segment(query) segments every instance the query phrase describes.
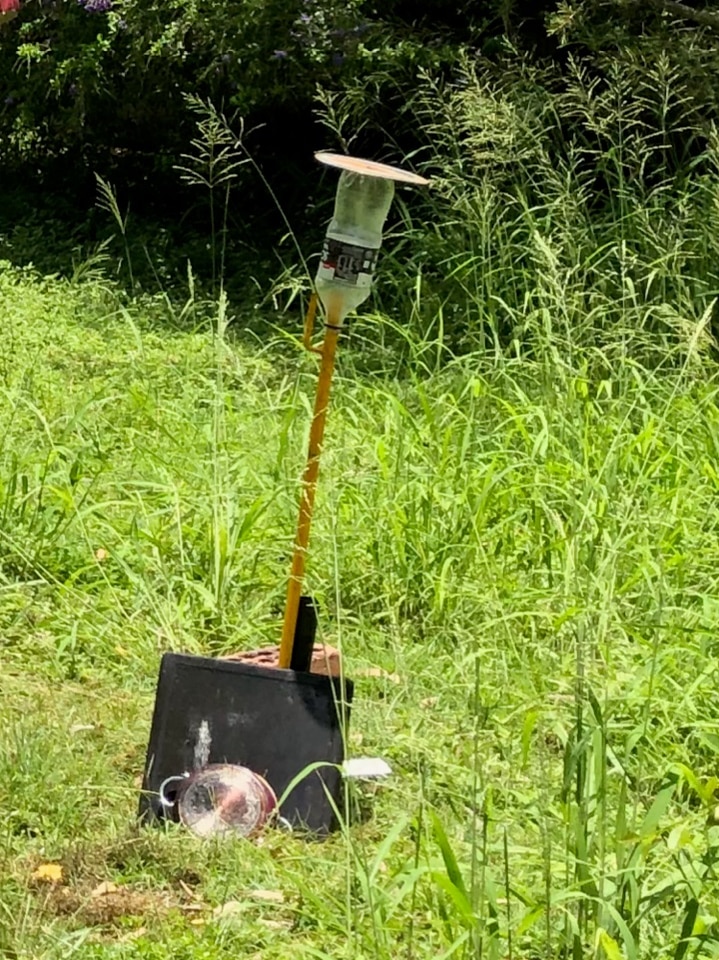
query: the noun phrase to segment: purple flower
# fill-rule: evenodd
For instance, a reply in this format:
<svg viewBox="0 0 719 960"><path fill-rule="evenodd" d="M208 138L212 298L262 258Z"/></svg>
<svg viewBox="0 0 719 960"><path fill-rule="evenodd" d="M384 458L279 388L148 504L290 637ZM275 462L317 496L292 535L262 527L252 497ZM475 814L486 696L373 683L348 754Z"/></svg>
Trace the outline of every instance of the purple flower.
<svg viewBox="0 0 719 960"><path fill-rule="evenodd" d="M9 94L6 98L5 96L4 102L5 106L10 106L14 105L16 101L14 96L10 95Z"/></svg>
<svg viewBox="0 0 719 960"><path fill-rule="evenodd" d="M305 13L301 13L299 18L300 22L304 24L308 24L311 22L312 18L310 14Z"/></svg>
<svg viewBox="0 0 719 960"><path fill-rule="evenodd" d="M283 50L275 50L271 58L277 60L282 60L288 57L287 51Z"/></svg>
<svg viewBox="0 0 719 960"><path fill-rule="evenodd" d="M332 64L336 67L340 67L344 64L345 58L343 54L335 51L332 55Z"/></svg>
<svg viewBox="0 0 719 960"><path fill-rule="evenodd" d="M105 13L112 9L113 4L113 0L77 0L77 3L84 8L86 12L95 13Z"/></svg>

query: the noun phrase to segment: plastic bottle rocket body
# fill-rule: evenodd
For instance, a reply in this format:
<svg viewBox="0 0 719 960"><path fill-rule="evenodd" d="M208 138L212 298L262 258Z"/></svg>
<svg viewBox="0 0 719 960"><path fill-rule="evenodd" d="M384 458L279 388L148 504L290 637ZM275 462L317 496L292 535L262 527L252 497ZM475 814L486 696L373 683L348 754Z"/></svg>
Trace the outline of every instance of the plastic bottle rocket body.
<svg viewBox="0 0 719 960"><path fill-rule="evenodd" d="M382 231L394 194L394 184L392 180L345 171L339 177L333 218L329 225L315 282L318 295L328 315L339 325L348 313L356 308L367 299L371 291L372 279L382 241Z"/></svg>

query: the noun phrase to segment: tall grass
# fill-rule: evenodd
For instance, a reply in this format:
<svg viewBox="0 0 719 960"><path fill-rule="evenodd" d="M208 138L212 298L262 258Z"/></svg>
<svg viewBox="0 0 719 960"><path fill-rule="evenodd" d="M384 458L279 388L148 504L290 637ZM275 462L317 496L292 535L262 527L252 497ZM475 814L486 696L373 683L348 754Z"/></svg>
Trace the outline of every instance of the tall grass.
<svg viewBox="0 0 719 960"><path fill-rule="evenodd" d="M397 774L373 801L370 821L349 825L310 867L298 841L286 841L272 882L298 894L290 949L312 956L528 956L712 956L717 892L712 866L717 828L705 826L712 809L719 730L712 706L715 687L717 408L713 361L700 340L655 371L626 356L599 379L588 373L592 354L577 344L574 362L551 363L557 343L530 359L491 351L465 354L447 362L447 346L395 329L379 314L357 321L340 364L307 584L322 602L322 637L342 643L350 675L372 665L386 670L364 681L352 721L352 749L386 755ZM283 359L280 340L252 353L228 335L226 306L195 333L168 328L164 303L119 309L103 286L31 282L5 268L0 282L13 350L5 355L2 633L9 674L22 676L30 663L35 683L119 684L133 700L126 773L113 772L107 734L100 734L98 760L62 774L77 798L88 781L110 793L99 820L47 819L41 802L49 770L63 769L63 748L41 759L35 722L15 728L35 744L21 767L11 740L3 753L12 814L6 837L14 877L36 844L17 824L51 837L54 856L80 842L93 847L131 818L131 776L141 762L158 653L168 648L215 652L276 641L314 367ZM393 372L375 365L383 332L405 340ZM202 880L208 899L227 897L209 876L227 870L227 851ZM23 921L24 942L45 943L29 918ZM86 695L74 687L75 710L84 721ZM244 944L241 933L223 932L222 946ZM221 950L208 930L205 948ZM169 946L179 934L162 927ZM8 910L19 902L7 886Z"/></svg>
<svg viewBox="0 0 719 960"><path fill-rule="evenodd" d="M473 60L454 86L426 77L407 107L427 145L414 158L434 179L426 204L409 200L396 230L392 254L385 257L379 295L385 310L422 338L430 327L453 351L478 349L533 358L538 350L556 349L552 362L572 362L572 352L582 347L600 350L610 364L625 352L654 367L668 363L682 343L687 347L700 320L714 316L719 283L717 271L717 131L701 127L694 114L690 77L660 58L639 65L618 57L602 75L591 76L570 62L566 75L531 64L509 66L501 77L491 65ZM423 309L417 311L417 289Z"/></svg>
<svg viewBox="0 0 719 960"><path fill-rule="evenodd" d="M708 138L696 176L671 179L661 164L662 136L646 134L646 116L654 109L668 137L672 112L687 96L658 62L646 85L630 96L623 77L606 91L578 72L563 102L527 80L520 97L468 67L463 87L446 91L424 84L413 107L434 140L435 193L419 227L400 196L401 224L388 240L376 311L352 321L339 362L306 585L321 603L321 637L342 647L348 674L359 678L349 749L388 757L395 776L369 798L360 786L339 835L311 852L299 837L271 836L261 845L202 846L178 830L138 835L130 825L159 654L169 647L215 654L277 641L315 368L286 334L252 342L236 334L244 319L223 294L210 309L190 292L177 323L164 296L125 304L106 282L43 280L2 265L0 280L6 334L0 354L0 621L2 625L6 735L0 750L0 796L3 802L0 946L33 956L222 956L416 958L707 958L719 956L716 804L719 722L716 718L719 420L712 320L716 287L716 144ZM27 879L38 858L64 858L77 892L102 878L165 894L189 876L206 911L195 929L177 914L125 932L55 910ZM569 110L587 135L568 145L560 163L550 143ZM284 891L286 901L269 916L249 903L256 888ZM234 902L240 924L210 909ZM304 281L283 277L293 306ZM59 730L49 751L42 740L50 726Z"/></svg>

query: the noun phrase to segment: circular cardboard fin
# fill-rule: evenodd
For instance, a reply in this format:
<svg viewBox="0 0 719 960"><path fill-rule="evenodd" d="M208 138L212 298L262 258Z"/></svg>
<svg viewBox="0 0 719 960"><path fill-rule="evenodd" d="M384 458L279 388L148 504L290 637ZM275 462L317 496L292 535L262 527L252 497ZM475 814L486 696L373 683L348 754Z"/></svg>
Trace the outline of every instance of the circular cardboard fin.
<svg viewBox="0 0 719 960"><path fill-rule="evenodd" d="M416 185L427 185L430 181L424 177L391 165L354 157L326 152L317 152L314 157L321 163L325 165L367 176L389 179L398 182Z"/></svg>

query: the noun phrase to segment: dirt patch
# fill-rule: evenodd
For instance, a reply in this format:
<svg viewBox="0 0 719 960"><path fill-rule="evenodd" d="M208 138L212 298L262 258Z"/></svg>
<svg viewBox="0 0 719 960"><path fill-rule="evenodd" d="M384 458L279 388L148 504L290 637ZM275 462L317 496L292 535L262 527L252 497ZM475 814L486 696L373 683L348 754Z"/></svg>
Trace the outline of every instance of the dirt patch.
<svg viewBox="0 0 719 960"><path fill-rule="evenodd" d="M56 915L77 918L83 925L94 926L114 924L125 918L134 917L143 918L163 916L173 909L181 908L181 904L169 893L164 891L147 891L106 883L90 891L72 887L56 886L48 891L45 903L46 909Z"/></svg>
<svg viewBox="0 0 719 960"><path fill-rule="evenodd" d="M94 882L88 880L65 884L60 877L40 875L36 870L30 886L43 900L42 906L45 911L55 916L71 918L84 926L113 926L128 918L158 919L172 912L194 915L206 909L187 884L181 883L177 890L161 889L157 890L145 889L129 884L116 884L110 881Z"/></svg>

